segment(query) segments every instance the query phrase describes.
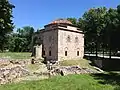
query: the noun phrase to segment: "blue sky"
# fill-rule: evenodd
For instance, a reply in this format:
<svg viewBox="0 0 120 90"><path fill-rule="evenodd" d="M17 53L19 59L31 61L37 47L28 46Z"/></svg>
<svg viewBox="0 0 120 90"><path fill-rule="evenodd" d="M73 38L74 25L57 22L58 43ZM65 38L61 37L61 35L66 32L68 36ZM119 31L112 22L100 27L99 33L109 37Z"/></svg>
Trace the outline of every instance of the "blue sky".
<svg viewBox="0 0 120 90"><path fill-rule="evenodd" d="M108 8L116 8L117 5L120 4L120 0L10 0L11 3L15 5L15 9L13 10L13 14L14 18L13 21L17 29L18 28L25 26L32 26L36 29L38 28L42 28L42 27L55 19L60 18L74 17L78 18L82 16L84 13L86 11L93 7L97 7L104 6Z"/></svg>

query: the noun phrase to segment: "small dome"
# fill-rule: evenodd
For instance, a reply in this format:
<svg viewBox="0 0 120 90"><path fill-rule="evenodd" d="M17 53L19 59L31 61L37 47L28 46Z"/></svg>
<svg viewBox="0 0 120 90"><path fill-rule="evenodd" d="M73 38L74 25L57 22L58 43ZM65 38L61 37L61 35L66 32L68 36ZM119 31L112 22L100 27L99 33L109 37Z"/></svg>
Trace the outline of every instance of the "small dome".
<svg viewBox="0 0 120 90"><path fill-rule="evenodd" d="M58 24L62 23L67 24L73 24L71 22L66 19L58 19L53 21L49 24Z"/></svg>

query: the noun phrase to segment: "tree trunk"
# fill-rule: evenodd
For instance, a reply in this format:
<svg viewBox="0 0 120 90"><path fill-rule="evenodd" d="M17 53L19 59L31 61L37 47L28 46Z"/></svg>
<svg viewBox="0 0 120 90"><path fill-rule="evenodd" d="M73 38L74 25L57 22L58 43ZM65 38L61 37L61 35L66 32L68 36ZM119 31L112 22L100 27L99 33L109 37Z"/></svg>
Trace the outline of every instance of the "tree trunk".
<svg viewBox="0 0 120 90"><path fill-rule="evenodd" d="M96 59L97 61L98 53L98 51L97 53L98 49L98 43L96 41Z"/></svg>
<svg viewBox="0 0 120 90"><path fill-rule="evenodd" d="M110 45L109 50L109 58L111 61L111 35L110 33L109 42L109 47Z"/></svg>
<svg viewBox="0 0 120 90"><path fill-rule="evenodd" d="M0 44L1 49L0 47L2 53L4 50L4 42L1 46Z"/></svg>
<svg viewBox="0 0 120 90"><path fill-rule="evenodd" d="M104 47L103 49L103 59L104 57Z"/></svg>
<svg viewBox="0 0 120 90"><path fill-rule="evenodd" d="M109 58L111 61L111 48L110 46L109 53Z"/></svg>
<svg viewBox="0 0 120 90"><path fill-rule="evenodd" d="M92 47L91 49L91 55L92 53Z"/></svg>

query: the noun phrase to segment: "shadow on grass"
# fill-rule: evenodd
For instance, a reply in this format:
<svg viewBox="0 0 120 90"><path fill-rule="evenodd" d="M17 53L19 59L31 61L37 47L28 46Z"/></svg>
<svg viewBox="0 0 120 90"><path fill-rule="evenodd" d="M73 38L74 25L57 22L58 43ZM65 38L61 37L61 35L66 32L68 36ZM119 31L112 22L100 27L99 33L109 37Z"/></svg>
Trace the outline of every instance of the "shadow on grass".
<svg viewBox="0 0 120 90"><path fill-rule="evenodd" d="M98 83L103 84L115 85L120 86L120 73L110 72L109 73L105 73L93 74L91 75L95 78L94 79L98 80ZM120 90L120 87L118 87L119 89ZM116 90L118 90L117 88Z"/></svg>
<svg viewBox="0 0 120 90"><path fill-rule="evenodd" d="M94 77L94 79L98 80L98 83L103 84L103 85L108 84L112 86L115 86L114 90L120 90L120 73L112 72L108 72L110 73L103 73L95 74L91 74L92 77Z"/></svg>

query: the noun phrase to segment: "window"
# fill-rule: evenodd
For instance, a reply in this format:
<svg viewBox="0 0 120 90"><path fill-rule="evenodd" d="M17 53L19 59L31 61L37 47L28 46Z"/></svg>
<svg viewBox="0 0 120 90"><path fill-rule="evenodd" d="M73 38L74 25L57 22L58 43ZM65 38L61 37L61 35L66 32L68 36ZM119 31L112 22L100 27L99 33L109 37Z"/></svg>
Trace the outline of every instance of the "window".
<svg viewBox="0 0 120 90"><path fill-rule="evenodd" d="M75 37L75 41L77 44L78 40L78 37Z"/></svg>
<svg viewBox="0 0 120 90"><path fill-rule="evenodd" d="M77 56L79 56L79 51L77 51Z"/></svg>
<svg viewBox="0 0 120 90"><path fill-rule="evenodd" d="M65 51L65 56L67 56L67 51Z"/></svg>
<svg viewBox="0 0 120 90"><path fill-rule="evenodd" d="M70 41L70 35L68 35L67 40L69 43Z"/></svg>
<svg viewBox="0 0 120 90"><path fill-rule="evenodd" d="M51 56L51 51L49 51L49 56Z"/></svg>

